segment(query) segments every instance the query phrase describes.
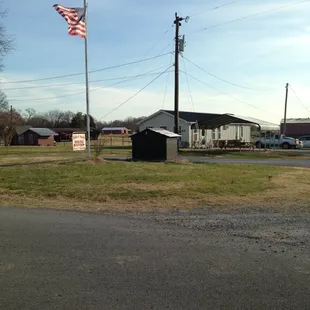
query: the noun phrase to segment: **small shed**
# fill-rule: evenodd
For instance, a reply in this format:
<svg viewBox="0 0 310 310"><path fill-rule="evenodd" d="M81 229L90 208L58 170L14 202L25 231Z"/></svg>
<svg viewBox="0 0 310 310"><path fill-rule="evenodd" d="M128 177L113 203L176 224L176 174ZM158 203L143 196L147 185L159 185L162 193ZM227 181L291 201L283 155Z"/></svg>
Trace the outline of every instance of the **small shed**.
<svg viewBox="0 0 310 310"><path fill-rule="evenodd" d="M148 128L131 136L132 142L132 160L158 161L175 160L178 155L178 140L181 136L179 135L161 128Z"/></svg>
<svg viewBox="0 0 310 310"><path fill-rule="evenodd" d="M47 128L30 128L25 127L22 129L23 128L19 129L16 130L16 134L13 139L12 141L12 145L27 145L32 146L53 146L54 144L54 136L57 136L58 134L51 130Z"/></svg>

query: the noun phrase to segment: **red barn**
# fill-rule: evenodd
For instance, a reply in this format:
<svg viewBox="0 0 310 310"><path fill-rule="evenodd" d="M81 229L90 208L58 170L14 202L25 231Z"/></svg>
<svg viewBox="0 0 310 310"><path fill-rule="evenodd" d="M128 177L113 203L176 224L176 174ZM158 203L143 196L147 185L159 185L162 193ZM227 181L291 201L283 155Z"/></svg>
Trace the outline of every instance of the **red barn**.
<svg viewBox="0 0 310 310"><path fill-rule="evenodd" d="M298 118L296 119L287 119L286 126L286 136L289 137L297 138L304 135L310 135L310 118ZM282 120L281 123L281 133L283 133L284 129L284 120Z"/></svg>
<svg viewBox="0 0 310 310"><path fill-rule="evenodd" d="M123 135L128 135L130 132L130 130L125 127L105 127L102 129L102 133L108 135L108 134Z"/></svg>

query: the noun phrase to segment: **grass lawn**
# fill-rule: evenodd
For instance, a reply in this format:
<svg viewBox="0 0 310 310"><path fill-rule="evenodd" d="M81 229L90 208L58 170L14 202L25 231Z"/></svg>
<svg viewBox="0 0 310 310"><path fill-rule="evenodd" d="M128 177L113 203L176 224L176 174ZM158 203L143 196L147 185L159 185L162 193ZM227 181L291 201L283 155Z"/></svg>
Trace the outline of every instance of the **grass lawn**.
<svg viewBox="0 0 310 310"><path fill-rule="evenodd" d="M256 151L244 150L241 151L237 150L225 150L215 149L210 151L208 150L190 150L182 149L180 154L184 156L201 157L218 157L229 158L252 159L310 159L310 152L306 153L299 150L288 150L290 151L284 150L254 150Z"/></svg>
<svg viewBox="0 0 310 310"><path fill-rule="evenodd" d="M0 168L0 184L1 206L10 206L39 207L63 209L75 209L87 211L146 210L176 208L185 209L194 207L213 206L230 207L246 205L265 206L275 204L284 208L300 205L306 210L310 203L310 169L262 166L202 164L110 162L96 163L92 161L75 163L59 164L44 164L32 166L17 166Z"/></svg>
<svg viewBox="0 0 310 310"><path fill-rule="evenodd" d="M29 146L10 146L8 147L0 146L0 165L11 164L31 163L35 162L52 161L71 160L85 158L87 157L87 151L80 151L74 152L72 149L72 142L61 142L54 146L49 147ZM131 147L126 146L110 147L108 146L103 148L102 156L111 157L120 156L127 157L125 156L131 157ZM92 154L95 155L95 148L92 144Z"/></svg>

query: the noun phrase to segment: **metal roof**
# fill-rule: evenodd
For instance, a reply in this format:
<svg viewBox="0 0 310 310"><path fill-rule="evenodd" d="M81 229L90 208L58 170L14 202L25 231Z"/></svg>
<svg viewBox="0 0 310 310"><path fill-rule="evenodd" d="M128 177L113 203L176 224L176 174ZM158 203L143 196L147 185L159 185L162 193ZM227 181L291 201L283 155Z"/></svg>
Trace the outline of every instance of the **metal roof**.
<svg viewBox="0 0 310 310"><path fill-rule="evenodd" d="M200 128L209 129L219 128L222 126L232 124L252 124L257 126L263 131L280 131L280 125L275 124L257 119L249 117L238 116L231 114L224 114L212 120L199 122L199 126Z"/></svg>
<svg viewBox="0 0 310 310"><path fill-rule="evenodd" d="M202 121L206 121L211 120L222 115L222 114L207 113L193 112L183 111L179 111L179 118L189 122L194 123ZM170 114L174 116L174 111L170 110L161 110L163 111Z"/></svg>
<svg viewBox="0 0 310 310"><path fill-rule="evenodd" d="M101 131L108 131L111 130L109 131L116 130L125 130L123 129L128 130L126 127L105 127L101 129L103 130Z"/></svg>
<svg viewBox="0 0 310 310"><path fill-rule="evenodd" d="M29 130L36 133L40 136L50 136L55 135L57 136L58 134L51 130L47 128L31 128L27 129Z"/></svg>
<svg viewBox="0 0 310 310"><path fill-rule="evenodd" d="M287 124L310 124L310 118L291 118L286 120ZM283 120L282 118L281 123L284 123L284 119Z"/></svg>
<svg viewBox="0 0 310 310"><path fill-rule="evenodd" d="M168 137L173 138L181 137L182 136L173 132L171 132L162 128L149 128L147 129L157 133Z"/></svg>

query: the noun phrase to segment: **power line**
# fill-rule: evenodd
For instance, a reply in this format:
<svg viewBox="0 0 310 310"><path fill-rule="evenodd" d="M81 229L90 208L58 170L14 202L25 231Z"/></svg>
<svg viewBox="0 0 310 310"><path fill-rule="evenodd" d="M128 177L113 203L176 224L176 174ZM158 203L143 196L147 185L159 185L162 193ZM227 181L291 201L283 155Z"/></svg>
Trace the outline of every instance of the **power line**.
<svg viewBox="0 0 310 310"><path fill-rule="evenodd" d="M214 87L207 83L189 74L184 72L185 71L180 71L183 73L187 75L193 79L207 86L212 89L213 89L230 97L237 101L241 102L242 103L250 106L254 108L262 111L271 115L279 117L276 115L258 107L247 102L231 95L219 89Z"/></svg>
<svg viewBox="0 0 310 310"><path fill-rule="evenodd" d="M295 96L297 100L298 100L305 110L310 113L310 110L305 106L300 98L294 90L290 84L289 85L289 86L291 90Z"/></svg>
<svg viewBox="0 0 310 310"><path fill-rule="evenodd" d="M126 66L141 63L150 60L156 59L167 55L171 53L166 53L164 54L159 54L159 55L144 59L136 61L124 63L119 65L112 66L100 69L89 71L89 73L93 73L100 72L104 71L118 68ZM54 79L58 79L75 76L83 75L86 73L73 73L75 74L70 74L58 76L49 77L37 79L27 80L13 81L7 82L3 82L0 84L14 84L23 83L34 82L50 80Z"/></svg>
<svg viewBox="0 0 310 310"><path fill-rule="evenodd" d="M220 77L206 70L200 66L194 63L190 60L184 56L182 54L182 57L193 65L206 73L211 76L221 81L234 86L237 87L244 89L258 91L263 91L272 90L270 89L259 89L251 88L234 83Z"/></svg>
<svg viewBox="0 0 310 310"><path fill-rule="evenodd" d="M305 3L310 1L310 0L305 0L289 4L274 8L262 11L249 15L232 20L222 23L217 24L212 26L206 27L191 33L192 34L204 31L211 29L216 28L220 26L229 24L234 22L244 20L253 17L257 16L274 11L280 10L285 8L301 4Z"/></svg>
<svg viewBox="0 0 310 310"><path fill-rule="evenodd" d="M142 59L143 59L155 48L158 44L167 34L171 29L169 29L171 28L167 29L164 33L154 44L147 52L143 57ZM161 51L160 55L162 53Z"/></svg>
<svg viewBox="0 0 310 310"><path fill-rule="evenodd" d="M69 83L51 84L44 84L40 86L32 86L15 88L0 89L3 91L22 90L28 89L47 88L52 88L56 87L69 86L76 85L85 84L85 81L81 82ZM167 67L167 65L160 67L142 74L130 76L117 77L113 78L109 78L97 80L90 81L89 83L95 83L109 81L126 79L130 78L134 78L142 76L146 76L150 73Z"/></svg>
<svg viewBox="0 0 310 310"><path fill-rule="evenodd" d="M56 99L70 97L85 94L85 91L81 92L79 92L71 94L58 96L50 97L38 98L22 99L18 99L8 100L11 102L18 102L31 101L50 100L54 100ZM125 80L115 83L100 87L92 89L88 92L94 92L103 89L107 88L128 82L133 80L136 78L132 78ZM159 73L153 73L151 74L147 74L150 75L155 75ZM168 68L170 68L169 66ZM139 77L141 77L140 75Z"/></svg>
<svg viewBox="0 0 310 310"><path fill-rule="evenodd" d="M133 95L119 105L108 113L103 116L100 118L98 119L100 120L111 114L115 111L117 110L128 102L135 97L144 90L150 85L155 82L158 78L168 71L171 67L171 66L166 69L166 70L162 72L157 76L150 82Z"/></svg>
<svg viewBox="0 0 310 310"><path fill-rule="evenodd" d="M220 5L214 7L200 12L190 15L190 17L194 17L200 15L211 11L216 10L223 7L228 6L237 2L242 1L240 0L236 0Z"/></svg>
<svg viewBox="0 0 310 310"><path fill-rule="evenodd" d="M168 74L167 77L165 89L163 101L162 108L166 107L165 106L165 103L167 95L168 87L169 82L170 74ZM173 53L171 53L170 66L171 67L172 67Z"/></svg>
<svg viewBox="0 0 310 310"><path fill-rule="evenodd" d="M195 109L192 95L190 86L188 77L186 64L184 60L184 56L183 58L183 62L185 73L188 90L189 100L192 105L193 111L194 113L195 111Z"/></svg>

